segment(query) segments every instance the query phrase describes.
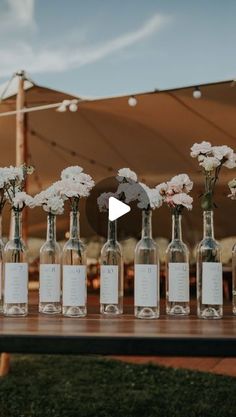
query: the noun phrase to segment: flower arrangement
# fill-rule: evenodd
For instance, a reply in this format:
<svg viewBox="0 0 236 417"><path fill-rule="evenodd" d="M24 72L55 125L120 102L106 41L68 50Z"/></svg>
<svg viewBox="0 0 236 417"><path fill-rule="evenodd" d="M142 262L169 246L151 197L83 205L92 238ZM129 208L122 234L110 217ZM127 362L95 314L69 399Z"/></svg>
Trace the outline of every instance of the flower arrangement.
<svg viewBox="0 0 236 417"><path fill-rule="evenodd" d="M192 208L193 198L189 194L193 187L193 183L187 174L180 174L173 177L170 181L165 183L161 183L160 185L156 186L156 189L159 193L164 203L166 203L172 210L173 214L181 214L184 208L191 210Z"/></svg>
<svg viewBox="0 0 236 417"><path fill-rule="evenodd" d="M91 191L95 184L91 176L83 172L83 168L79 166L72 166L65 169L61 172L61 180L56 183L57 188L61 197L66 200L69 200L71 205L72 210L78 210L79 201L81 197L88 197Z"/></svg>
<svg viewBox="0 0 236 417"><path fill-rule="evenodd" d="M158 188L151 188L142 182L138 182L138 178L136 173L128 168L123 168L118 170L116 178L118 182L118 186L116 192L111 192L103 193L98 197L97 201L100 211L108 211L109 199L110 197L114 197L127 204L132 202L137 201L137 205L140 209L147 210L154 209L160 207L162 203L162 199L159 192Z"/></svg>
<svg viewBox="0 0 236 417"><path fill-rule="evenodd" d="M84 173L82 168L78 166L72 166L65 169L61 172L61 180L55 182L47 189L36 195L34 199L35 205L42 206L45 211L50 213L54 215L62 214L64 210L64 204L66 200L69 200L71 205L72 210L78 211L79 201L81 197L87 197L94 185L94 181L92 179L90 175Z"/></svg>
<svg viewBox="0 0 236 417"><path fill-rule="evenodd" d="M34 168L31 166L22 165L19 167L13 167L13 166L2 168L0 170L0 209L1 211L7 199L12 208L12 210L20 212L27 206L33 209L34 205L34 199L24 191L25 184L27 175L31 175L34 171Z"/></svg>
<svg viewBox="0 0 236 417"><path fill-rule="evenodd" d="M195 143L191 148L191 157L198 159L199 164L202 169L205 180L205 190L202 197L201 205L204 211L212 210L216 206L213 199L214 197L214 192L216 184L219 178L220 170L224 167L231 169L236 167L236 155L233 149L225 145L219 146L214 146L209 142L204 141L200 143Z"/></svg>
<svg viewBox="0 0 236 417"><path fill-rule="evenodd" d="M234 178L234 179L228 182L228 185L231 193L227 196L229 197L233 200L236 200L236 178Z"/></svg>

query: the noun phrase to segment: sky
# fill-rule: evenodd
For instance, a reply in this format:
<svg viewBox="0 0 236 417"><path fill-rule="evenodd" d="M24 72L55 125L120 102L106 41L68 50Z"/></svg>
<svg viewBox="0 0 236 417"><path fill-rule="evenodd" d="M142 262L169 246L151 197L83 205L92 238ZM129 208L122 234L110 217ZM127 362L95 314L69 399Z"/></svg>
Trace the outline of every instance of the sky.
<svg viewBox="0 0 236 417"><path fill-rule="evenodd" d="M85 97L100 97L118 95L198 84L236 78L236 55L235 51L236 39L236 0L230 0L56 0L0 0L0 83L8 80L15 71L23 68L37 84L46 86Z"/></svg>

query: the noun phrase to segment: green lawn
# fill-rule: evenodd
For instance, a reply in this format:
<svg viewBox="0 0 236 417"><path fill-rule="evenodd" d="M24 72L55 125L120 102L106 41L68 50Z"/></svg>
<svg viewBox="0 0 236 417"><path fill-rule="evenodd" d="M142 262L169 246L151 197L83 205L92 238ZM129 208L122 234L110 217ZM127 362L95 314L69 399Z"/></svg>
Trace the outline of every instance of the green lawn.
<svg viewBox="0 0 236 417"><path fill-rule="evenodd" d="M30 356L14 355L12 362L11 374L0 380L0 417L79 417L83 416L96 417L129 417L134 416L145 417L236 417L236 378L220 376L184 370L177 370L151 365L132 365L98 357Z"/></svg>

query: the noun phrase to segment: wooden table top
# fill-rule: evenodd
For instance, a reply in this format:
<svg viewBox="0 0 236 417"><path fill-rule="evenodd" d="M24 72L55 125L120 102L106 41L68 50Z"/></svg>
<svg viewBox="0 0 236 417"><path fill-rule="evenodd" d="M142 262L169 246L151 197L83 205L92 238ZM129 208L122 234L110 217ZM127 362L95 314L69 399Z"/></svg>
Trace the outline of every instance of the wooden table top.
<svg viewBox="0 0 236 417"><path fill-rule="evenodd" d="M125 305L125 314L119 318L103 318L98 312L98 298L90 297L89 301L88 316L84 318L65 318L61 316L38 315L36 305L31 305L29 317L20 318L0 317L0 352L39 353L91 354L114 355L143 355L152 356L156 355L173 356L236 356L236 318L231 315L231 306L224 306L224 318L220 320L200 320L194 315L184 318L171 318L162 313L158 320L142 320L134 318L132 305ZM191 311L195 313L194 305Z"/></svg>

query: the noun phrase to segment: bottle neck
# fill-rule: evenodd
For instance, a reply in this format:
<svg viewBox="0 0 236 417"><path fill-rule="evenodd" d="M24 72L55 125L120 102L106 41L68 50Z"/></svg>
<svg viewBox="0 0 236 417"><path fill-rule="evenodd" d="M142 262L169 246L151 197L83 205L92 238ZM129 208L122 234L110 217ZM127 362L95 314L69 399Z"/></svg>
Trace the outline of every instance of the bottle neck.
<svg viewBox="0 0 236 417"><path fill-rule="evenodd" d="M0 211L0 240L2 240L2 214Z"/></svg>
<svg viewBox="0 0 236 417"><path fill-rule="evenodd" d="M152 211L150 210L143 210L142 213L142 238L152 238Z"/></svg>
<svg viewBox="0 0 236 417"><path fill-rule="evenodd" d="M70 239L78 239L80 238L80 234L79 217L79 212L75 210L72 210L70 213Z"/></svg>
<svg viewBox="0 0 236 417"><path fill-rule="evenodd" d="M172 217L172 240L182 240L182 216L179 214L173 214Z"/></svg>
<svg viewBox="0 0 236 417"><path fill-rule="evenodd" d="M12 210L12 239L17 240L19 240L22 236L22 213L18 211Z"/></svg>
<svg viewBox="0 0 236 417"><path fill-rule="evenodd" d="M47 241L56 241L56 216L52 214L48 214L47 219Z"/></svg>
<svg viewBox="0 0 236 417"><path fill-rule="evenodd" d="M203 212L204 224L204 237L210 237L214 239L214 233L213 216L213 211L205 211Z"/></svg>
<svg viewBox="0 0 236 417"><path fill-rule="evenodd" d="M115 243L117 240L117 224L116 220L114 221L110 221L109 219L108 224L108 241L111 243Z"/></svg>

